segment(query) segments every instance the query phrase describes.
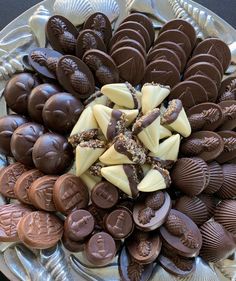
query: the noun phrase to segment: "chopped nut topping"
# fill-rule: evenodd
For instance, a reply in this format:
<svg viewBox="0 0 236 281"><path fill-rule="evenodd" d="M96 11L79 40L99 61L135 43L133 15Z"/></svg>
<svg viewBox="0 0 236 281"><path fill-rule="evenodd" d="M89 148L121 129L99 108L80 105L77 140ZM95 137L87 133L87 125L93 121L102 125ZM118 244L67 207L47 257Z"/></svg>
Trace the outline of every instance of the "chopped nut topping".
<svg viewBox="0 0 236 281"><path fill-rule="evenodd" d="M106 146L105 142L104 141L96 140L91 140L87 141L83 141L79 144L81 148L82 147L85 147L97 149L95 148L105 148Z"/></svg>
<svg viewBox="0 0 236 281"><path fill-rule="evenodd" d="M96 176L101 177L101 169L106 166L100 162L98 162L94 164L89 168L89 172L92 176Z"/></svg>
<svg viewBox="0 0 236 281"><path fill-rule="evenodd" d="M69 137L68 142L73 146L71 147L76 148L77 145L84 141L88 141L97 137L98 135L98 129L90 129Z"/></svg>
<svg viewBox="0 0 236 281"><path fill-rule="evenodd" d="M181 100L175 99L170 101L167 109L161 118L161 123L162 125L169 124L173 123L178 117L180 112L182 109L183 108Z"/></svg>

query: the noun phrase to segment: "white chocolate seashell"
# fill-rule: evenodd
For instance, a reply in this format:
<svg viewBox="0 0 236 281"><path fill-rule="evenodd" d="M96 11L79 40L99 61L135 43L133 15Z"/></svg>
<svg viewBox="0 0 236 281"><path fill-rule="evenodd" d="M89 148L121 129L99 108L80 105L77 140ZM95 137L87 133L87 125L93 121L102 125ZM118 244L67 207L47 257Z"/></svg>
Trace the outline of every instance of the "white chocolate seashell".
<svg viewBox="0 0 236 281"><path fill-rule="evenodd" d="M117 19L120 13L120 10L116 0L93 0L92 2L91 0L92 8L94 13L96 12L100 12L106 15L109 19L112 22Z"/></svg>
<svg viewBox="0 0 236 281"><path fill-rule="evenodd" d="M39 7L30 18L29 21L29 25L31 28L37 40L39 47L45 47L46 45L46 40L45 27L47 23L49 18L51 15L49 11L42 5L39 6Z"/></svg>

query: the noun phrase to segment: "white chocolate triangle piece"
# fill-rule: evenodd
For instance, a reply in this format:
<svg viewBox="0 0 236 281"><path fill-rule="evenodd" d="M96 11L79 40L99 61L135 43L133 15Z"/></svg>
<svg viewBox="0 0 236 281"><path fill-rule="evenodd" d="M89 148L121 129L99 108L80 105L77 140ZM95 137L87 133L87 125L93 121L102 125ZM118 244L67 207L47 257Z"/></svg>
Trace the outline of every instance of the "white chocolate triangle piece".
<svg viewBox="0 0 236 281"><path fill-rule="evenodd" d="M168 129L165 127L161 125L160 126L160 139L163 139L171 136L172 134L172 132Z"/></svg>
<svg viewBox="0 0 236 281"><path fill-rule="evenodd" d="M145 114L149 111L159 106L168 95L169 95L170 91L170 87L168 86L163 86L159 84L156 84L148 83L143 86L141 91L142 93L142 110L143 114Z"/></svg>
<svg viewBox="0 0 236 281"><path fill-rule="evenodd" d="M151 165L147 164L145 164L141 166L144 176L151 170Z"/></svg>
<svg viewBox="0 0 236 281"><path fill-rule="evenodd" d="M178 118L173 123L169 124L169 127L173 130L179 133L184 137L189 137L191 134L191 126L188 119L184 109L183 107L179 114Z"/></svg>
<svg viewBox="0 0 236 281"><path fill-rule="evenodd" d="M125 114L126 124L125 122L126 127L130 126L135 120L137 117L139 113L139 110L137 109L129 110L121 109L119 110Z"/></svg>
<svg viewBox="0 0 236 281"><path fill-rule="evenodd" d="M106 104L107 106L108 98L106 96L102 95L101 96L96 98L87 105L86 107L92 107L97 104L100 104L105 106Z"/></svg>
<svg viewBox="0 0 236 281"><path fill-rule="evenodd" d="M97 148L85 147L81 147L81 145L78 145L76 148L76 160L75 158L76 164L76 175L79 176L83 174L84 172L90 168L90 166L94 164L102 154L105 150L105 148Z"/></svg>
<svg viewBox="0 0 236 281"><path fill-rule="evenodd" d="M117 152L115 148L114 143L109 149L105 151L105 153L101 155L99 159L103 164L110 165L127 164L133 164L133 162L124 154Z"/></svg>
<svg viewBox="0 0 236 281"><path fill-rule="evenodd" d="M106 106L102 105L95 105L93 108L93 112L98 124L102 131L105 137L107 137L107 131L109 124L111 120L112 114L112 109Z"/></svg>
<svg viewBox="0 0 236 281"><path fill-rule="evenodd" d="M100 177L95 176L91 175L87 170L85 173L83 173L80 177L84 183L85 183L89 190L90 192L96 184L100 182L101 182L102 178Z"/></svg>
<svg viewBox="0 0 236 281"><path fill-rule="evenodd" d="M151 169L146 175L143 179L138 185L138 190L142 192L153 192L159 190L165 189L166 188L166 184L163 175L156 169Z"/></svg>
<svg viewBox="0 0 236 281"><path fill-rule="evenodd" d="M122 110L122 109L126 110L129 108L126 108L126 107L115 104L113 107L113 109L115 109Z"/></svg>

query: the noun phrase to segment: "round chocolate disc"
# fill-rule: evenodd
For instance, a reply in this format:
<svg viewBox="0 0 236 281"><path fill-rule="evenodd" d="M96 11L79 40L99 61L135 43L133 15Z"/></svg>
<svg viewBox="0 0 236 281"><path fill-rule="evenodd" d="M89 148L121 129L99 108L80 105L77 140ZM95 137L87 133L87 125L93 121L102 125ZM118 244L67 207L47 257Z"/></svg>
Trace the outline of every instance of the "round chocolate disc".
<svg viewBox="0 0 236 281"><path fill-rule="evenodd" d="M93 75L87 65L83 61L76 57L67 55L62 57L59 61L57 65L57 78L60 83L66 90L77 98L86 98L93 94L95 89L95 84Z"/></svg>
<svg viewBox="0 0 236 281"><path fill-rule="evenodd" d="M114 60L118 68L119 72L120 79L123 83L124 82L128 81L130 83L134 86L138 85L141 81L143 77L146 65L146 63L141 53L135 49L131 47L122 47L113 52L112 57Z"/></svg>
<svg viewBox="0 0 236 281"><path fill-rule="evenodd" d="M230 86L230 85L233 81L234 80L236 79L236 76L230 76L232 77L228 77L224 79L221 83L221 86L218 93L218 102L221 102L222 100L222 96L223 96L226 91L227 93L227 91Z"/></svg>
<svg viewBox="0 0 236 281"><path fill-rule="evenodd" d="M6 156L10 156L12 155L11 151L10 146L11 139L14 132L18 127L28 122L23 116L18 115L14 114L11 114L0 118L0 153L6 155Z"/></svg>
<svg viewBox="0 0 236 281"><path fill-rule="evenodd" d="M92 204L90 204L87 209L93 216L95 220L95 224L96 228L100 229L104 229L104 218L107 214L108 211L104 209L99 208Z"/></svg>
<svg viewBox="0 0 236 281"><path fill-rule="evenodd" d="M231 59L231 53L229 48L227 44L221 40L217 38L208 38L199 43L195 49L194 48L193 56L195 56L199 54L209 54L214 56L219 60L223 67L223 69L225 72L230 63Z"/></svg>
<svg viewBox="0 0 236 281"><path fill-rule="evenodd" d="M84 251L84 247L85 247L84 241L82 242L75 241L71 240L65 232L65 230L62 238L63 247L64 246L68 251L73 252L78 252L76 253Z"/></svg>
<svg viewBox="0 0 236 281"><path fill-rule="evenodd" d="M39 123L43 123L42 113L44 105L49 98L53 95L61 91L61 89L56 85L46 83L36 86L31 92L28 99L28 111L30 116L34 121Z"/></svg>
<svg viewBox="0 0 236 281"><path fill-rule="evenodd" d="M22 125L15 130L12 136L11 141L11 150L14 157L17 161L25 165L30 167L34 166L33 160L32 157L32 153L33 147L38 138L45 132L45 128L43 126L36 123L31 122Z"/></svg>
<svg viewBox="0 0 236 281"><path fill-rule="evenodd" d="M82 59L83 56L85 52L91 49L95 49L100 50L104 52L106 52L106 47L103 40L102 39L94 30L88 29L84 29L86 30L81 31L77 39L76 44L76 56Z"/></svg>
<svg viewBox="0 0 236 281"><path fill-rule="evenodd" d="M39 138L36 142L33 148L33 161L37 169L41 171L46 174L60 174L70 167L73 157L72 147L71 147L66 138L60 135L52 133L46 133Z"/></svg>
<svg viewBox="0 0 236 281"><path fill-rule="evenodd" d="M100 85L104 85L108 84L117 83L119 82L119 74L118 69L115 63L111 57L107 54L104 52L97 50L90 50L85 53L83 57L83 61L84 61L93 73Z"/></svg>
<svg viewBox="0 0 236 281"><path fill-rule="evenodd" d="M223 112L223 121L221 125L218 129L219 131L230 130L234 130L236 127L236 100L229 100L221 102L219 104Z"/></svg>
<svg viewBox="0 0 236 281"><path fill-rule="evenodd" d="M217 157L216 161L221 164L222 164L229 161L234 159L235 157L236 159L236 132L232 131L221 131L217 133L222 137L224 144L224 149L221 154Z"/></svg>
<svg viewBox="0 0 236 281"><path fill-rule="evenodd" d="M155 60L146 67L145 74L142 83L159 83L159 84L168 86L173 87L180 81L180 74L178 70L173 63L170 62L166 60Z"/></svg>
<svg viewBox="0 0 236 281"><path fill-rule="evenodd" d="M84 183L80 178L75 176L71 174L64 174L58 178L54 186L53 191L53 198L57 211L59 211L63 213L69 213L76 208L77 209L81 209L86 208L89 202L89 195L87 186Z"/></svg>

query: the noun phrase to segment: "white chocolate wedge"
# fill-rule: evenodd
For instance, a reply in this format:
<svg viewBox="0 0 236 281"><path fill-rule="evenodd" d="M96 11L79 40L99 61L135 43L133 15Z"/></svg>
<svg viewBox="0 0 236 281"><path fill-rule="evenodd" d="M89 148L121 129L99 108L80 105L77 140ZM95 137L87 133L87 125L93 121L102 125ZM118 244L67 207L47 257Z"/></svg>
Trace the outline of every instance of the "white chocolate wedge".
<svg viewBox="0 0 236 281"><path fill-rule="evenodd" d="M119 110L125 114L126 123L125 121L125 126L127 127L131 125L135 120L137 117L139 113L139 110L138 109L130 110L125 109L121 109Z"/></svg>
<svg viewBox="0 0 236 281"><path fill-rule="evenodd" d="M165 86L158 84L151 83L147 83L145 84L144 84L141 90L142 94L142 110L143 114L145 114L149 111L159 106L163 101L169 94L170 92L170 88L169 86Z"/></svg>
<svg viewBox="0 0 236 281"><path fill-rule="evenodd" d="M100 177L94 176L89 173L89 171L87 171L80 176L80 177L84 183L85 183L89 190L90 192L96 184L100 182L101 182L102 178Z"/></svg>
<svg viewBox="0 0 236 281"><path fill-rule="evenodd" d="M97 104L106 105L107 105L108 102L108 98L99 91L97 92L96 92L92 95L85 101L86 103L86 107L92 107Z"/></svg>
<svg viewBox="0 0 236 281"><path fill-rule="evenodd" d="M160 140L171 136L172 134L172 132L170 130L165 127L161 125L160 126Z"/></svg>
<svg viewBox="0 0 236 281"><path fill-rule="evenodd" d="M149 164L145 164L141 166L144 176L151 170L151 165Z"/></svg>
<svg viewBox="0 0 236 281"><path fill-rule="evenodd" d="M109 149L105 151L105 153L100 156L99 159L101 162L107 165L111 165L126 164L133 164L133 162L124 154L120 153L115 149L115 145L113 144Z"/></svg>

